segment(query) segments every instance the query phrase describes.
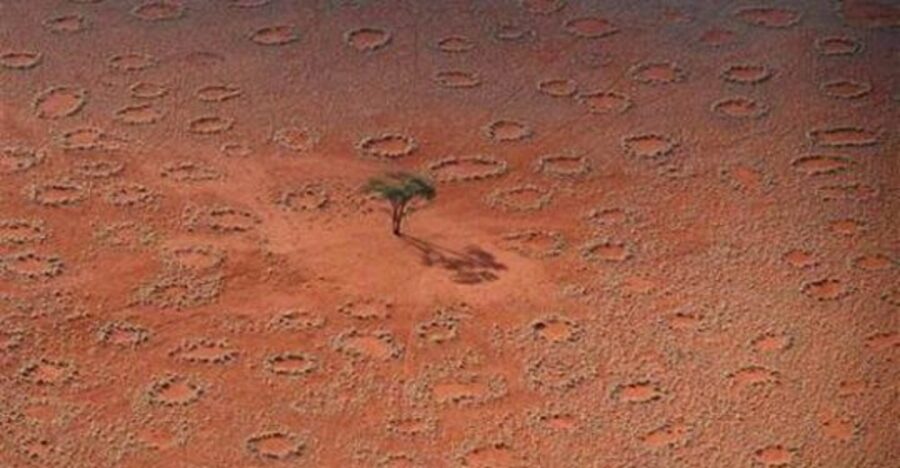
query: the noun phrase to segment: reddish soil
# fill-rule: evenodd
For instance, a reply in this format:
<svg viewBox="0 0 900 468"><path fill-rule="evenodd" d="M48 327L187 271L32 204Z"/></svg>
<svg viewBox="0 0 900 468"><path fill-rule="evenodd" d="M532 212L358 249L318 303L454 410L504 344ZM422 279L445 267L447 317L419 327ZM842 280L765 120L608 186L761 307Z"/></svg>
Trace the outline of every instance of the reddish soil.
<svg viewBox="0 0 900 468"><path fill-rule="evenodd" d="M574 1L19 0L0 5L0 467L254 467L259 466L390 467L897 467L900 376L900 212L897 125L900 9L890 0L750 2ZM369 177L397 169L426 173L437 184L437 199L416 206L403 237L391 236L388 206L360 190Z"/></svg>

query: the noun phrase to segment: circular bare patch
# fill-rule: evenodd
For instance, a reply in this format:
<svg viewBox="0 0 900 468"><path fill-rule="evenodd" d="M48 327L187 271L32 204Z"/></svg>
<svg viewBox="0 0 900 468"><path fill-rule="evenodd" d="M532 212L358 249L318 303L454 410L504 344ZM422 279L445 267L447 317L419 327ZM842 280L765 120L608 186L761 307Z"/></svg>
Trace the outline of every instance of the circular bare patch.
<svg viewBox="0 0 900 468"><path fill-rule="evenodd" d="M812 154L808 154L796 158L791 162L791 166L802 175L811 176L830 175L845 171L855 162L847 157L836 155Z"/></svg>
<svg viewBox="0 0 900 468"><path fill-rule="evenodd" d="M629 70L629 74L633 80L641 83L653 85L659 85L677 83L684 81L687 76L686 72L680 67L673 62L663 61L658 62L646 62L635 65Z"/></svg>
<svg viewBox="0 0 900 468"><path fill-rule="evenodd" d="M197 401L204 394L204 389L202 385L185 377L177 375L170 375L153 382L147 392L147 397L152 404L167 406L185 406Z"/></svg>
<svg viewBox="0 0 900 468"><path fill-rule="evenodd" d="M587 107L590 113L595 114L619 114L623 113L631 108L633 104L631 98L624 94L610 91L608 92L598 91L596 92L586 93L578 96L579 102Z"/></svg>
<svg viewBox="0 0 900 468"><path fill-rule="evenodd" d="M106 160L91 160L87 161L79 161L75 166L75 172L81 176L90 179L108 179L119 175L124 171L125 163L120 161Z"/></svg>
<svg viewBox="0 0 900 468"><path fill-rule="evenodd" d="M250 36L250 40L260 45L267 46L278 46L288 44L299 40L300 36L295 27L288 25L273 25L255 30Z"/></svg>
<svg viewBox="0 0 900 468"><path fill-rule="evenodd" d="M715 102L711 105L711 110L716 113L723 116L736 119L753 119L762 117L766 115L768 111L768 107L748 97L738 96L721 99Z"/></svg>
<svg viewBox="0 0 900 468"><path fill-rule="evenodd" d="M883 271L888 270L894 267L896 263L892 258L887 255L878 253L872 254L862 255L854 258L851 263L856 268L867 271Z"/></svg>
<svg viewBox="0 0 900 468"><path fill-rule="evenodd" d="M244 9L257 8L270 4L272 0L228 0L228 7Z"/></svg>
<svg viewBox="0 0 900 468"><path fill-rule="evenodd" d="M497 142L508 142L524 140L530 138L533 134L533 130L525 123L520 121L508 119L499 119L488 124L484 129L485 135L490 139Z"/></svg>
<svg viewBox="0 0 900 468"><path fill-rule="evenodd" d="M284 190L278 195L277 204L287 210L297 212L308 212L323 209L329 202L329 196L326 190L318 184L311 184L300 187Z"/></svg>
<svg viewBox="0 0 900 468"><path fill-rule="evenodd" d="M18 329L11 329L5 325L1 331L0 329L0 352L6 353L19 348L21 345L23 340L24 332Z"/></svg>
<svg viewBox="0 0 900 468"><path fill-rule="evenodd" d="M588 211L585 217L588 222L601 226L612 226L624 224L624 223L632 218L632 214L625 209L612 207L608 208L594 208Z"/></svg>
<svg viewBox="0 0 900 468"><path fill-rule="evenodd" d="M612 24L612 22L605 18L594 16L589 17L582 17L570 19L564 23L564 29L571 34L579 37L592 39L605 37L619 32L618 28Z"/></svg>
<svg viewBox="0 0 900 468"><path fill-rule="evenodd" d="M487 156L479 156L449 157L434 161L428 164L427 171L432 178L439 182L451 182L480 180L502 176L508 171L508 165L506 161Z"/></svg>
<svg viewBox="0 0 900 468"><path fill-rule="evenodd" d="M43 25L49 30L54 33L74 33L83 31L88 28L88 22L84 16L79 14L70 14L66 15L56 16L43 21Z"/></svg>
<svg viewBox="0 0 900 468"><path fill-rule="evenodd" d="M654 159L666 157L672 154L677 146L677 142L666 135L655 133L642 134L627 136L622 140L622 147L629 156L645 159Z"/></svg>
<svg viewBox="0 0 900 468"><path fill-rule="evenodd" d="M225 142L220 149L221 153L224 157L231 158L244 158L249 157L252 153L252 148L248 144L241 142Z"/></svg>
<svg viewBox="0 0 900 468"><path fill-rule="evenodd" d="M149 227L137 222L129 221L125 221L106 224L97 228L94 233L94 238L99 244L104 246L119 247L130 249L136 249L153 244L156 240L156 233Z"/></svg>
<svg viewBox="0 0 900 468"><path fill-rule="evenodd" d="M815 144L828 147L861 147L874 145L878 143L878 133L861 127L853 126L833 126L835 127L819 128L813 129L807 132L808 138Z"/></svg>
<svg viewBox="0 0 900 468"><path fill-rule="evenodd" d="M783 467L790 466L794 458L793 451L792 450L776 444L761 448L754 451L753 453L755 461L761 465L767 468Z"/></svg>
<svg viewBox="0 0 900 468"><path fill-rule="evenodd" d="M492 442L476 446L468 447L458 455L455 466L466 467L512 467L529 466L525 459L509 444L505 442Z"/></svg>
<svg viewBox="0 0 900 468"><path fill-rule="evenodd" d="M427 343L436 344L444 343L455 340L458 337L460 320L458 317L450 316L440 316L433 319L417 324L415 330L417 337L423 340Z"/></svg>
<svg viewBox="0 0 900 468"><path fill-rule="evenodd" d="M188 244L171 247L165 250L164 255L164 261L168 267L176 271L186 271L194 273L207 273L217 269L224 265L225 259L225 252L213 246L204 244Z"/></svg>
<svg viewBox="0 0 900 468"><path fill-rule="evenodd" d="M153 105L149 103L143 103L141 104L129 105L116 110L114 117L116 121L126 125L149 125L157 123L164 117L164 112Z"/></svg>
<svg viewBox="0 0 900 468"><path fill-rule="evenodd" d="M6 51L0 53L0 66L7 69L18 70L28 70L34 68L41 63L43 56L42 54L38 52L18 50Z"/></svg>
<svg viewBox="0 0 900 468"><path fill-rule="evenodd" d="M266 358L265 363L266 370L275 374L295 377L308 375L316 371L319 367L319 359L315 356L311 354L302 352L288 352L270 356Z"/></svg>
<svg viewBox="0 0 900 468"><path fill-rule="evenodd" d="M326 325L326 318L316 313L300 309L289 309L275 314L270 320L267 325L267 329L271 330L286 331L292 332L297 331L308 331L320 329Z"/></svg>
<svg viewBox="0 0 900 468"><path fill-rule="evenodd" d="M144 70L155 66L159 63L156 58L148 54L140 53L126 53L112 56L109 60L108 65L114 70L122 72L132 72Z"/></svg>
<svg viewBox="0 0 900 468"><path fill-rule="evenodd" d="M63 150L70 151L88 151L92 150L113 151L121 148L123 141L119 138L115 137L99 127L85 126L87 127L78 127L62 132L58 139L58 144Z"/></svg>
<svg viewBox="0 0 900 468"><path fill-rule="evenodd" d="M761 83L770 79L772 75L772 71L764 65L744 63L734 64L728 66L723 69L720 75L722 79L728 82L736 84L752 85Z"/></svg>
<svg viewBox="0 0 900 468"><path fill-rule="evenodd" d="M880 189L878 186L857 182L845 182L819 186L818 191L823 201L841 200L856 201L862 201L869 200L879 195Z"/></svg>
<svg viewBox="0 0 900 468"><path fill-rule="evenodd" d="M184 14L184 8L181 3L173 0L154 0L138 5L131 10L132 15L144 21L166 21L181 18Z"/></svg>
<svg viewBox="0 0 900 468"><path fill-rule="evenodd" d="M566 241L564 236L560 232L536 229L527 229L506 233L501 236L501 243L504 249L516 252L523 256L530 258L548 258L557 256L561 254L566 245Z"/></svg>
<svg viewBox="0 0 900 468"><path fill-rule="evenodd" d="M23 172L32 168L41 163L45 158L45 152L28 146L12 143L5 143L0 148L0 174L10 174Z"/></svg>
<svg viewBox="0 0 900 468"><path fill-rule="evenodd" d="M38 94L33 102L33 106L37 117L44 119L58 119L74 115L80 111L85 105L87 101L87 91L82 88L66 86L56 86L48 89Z"/></svg>
<svg viewBox="0 0 900 468"><path fill-rule="evenodd" d="M128 207L151 204L157 197L156 193L146 186L142 184L134 182L128 183L120 183L110 186L105 193L105 200L112 205L122 207Z"/></svg>
<svg viewBox="0 0 900 468"><path fill-rule="evenodd" d="M335 336L332 344L334 348L344 354L354 359L381 361L387 361L399 358L403 353L403 346L397 343L391 332L385 330L363 331L352 329Z"/></svg>
<svg viewBox="0 0 900 468"><path fill-rule="evenodd" d="M803 284L801 290L806 296L819 301L829 301L838 300L850 294L851 290L843 281L832 278L825 278L808 282Z"/></svg>
<svg viewBox="0 0 900 468"><path fill-rule="evenodd" d="M166 163L163 167L160 173L161 177L170 179L179 182L197 182L217 180L223 178L223 173L219 170L205 163L194 161L181 161L177 162Z"/></svg>
<svg viewBox="0 0 900 468"><path fill-rule="evenodd" d="M577 91L577 82L570 79L563 79L554 78L541 80L537 84L537 88L540 93L553 97L572 97Z"/></svg>
<svg viewBox="0 0 900 468"><path fill-rule="evenodd" d="M513 212L539 211L549 205L553 196L553 191L530 184L524 184L511 187L496 189L488 195L487 201L490 206Z"/></svg>
<svg viewBox="0 0 900 468"><path fill-rule="evenodd" d="M493 35L496 40L507 42L515 42L533 39L536 35L536 31L514 22L506 22L495 25Z"/></svg>
<svg viewBox="0 0 900 468"><path fill-rule="evenodd" d="M203 275L199 276L183 273L173 274L169 273L158 277L143 285L135 293L137 303L156 307L162 309L174 309L179 310L208 304L218 297L221 292L223 280L220 274Z"/></svg>
<svg viewBox="0 0 900 468"><path fill-rule="evenodd" d="M178 360L192 363L220 365L234 362L238 356L238 351L231 347L226 340L213 340L205 338L189 340L183 342L176 348L169 352L169 356Z"/></svg>
<svg viewBox="0 0 900 468"><path fill-rule="evenodd" d="M270 431L256 434L247 439L246 445L249 452L262 459L278 460L282 460L301 457L306 450L306 443L301 438L294 434L282 431Z"/></svg>
<svg viewBox="0 0 900 468"><path fill-rule="evenodd" d="M362 155L385 160L393 160L411 155L417 148L417 143L412 137L398 133L385 133L364 138L357 144L357 148Z"/></svg>
<svg viewBox="0 0 900 468"><path fill-rule="evenodd" d="M596 239L588 242L581 248L582 256L589 261L600 261L616 263L626 261L632 257L631 249L623 242L606 239Z"/></svg>
<svg viewBox="0 0 900 468"><path fill-rule="evenodd" d="M612 397L619 402L633 404L643 404L661 400L666 394L659 384L655 382L647 380L642 380L631 383L617 385L612 392Z"/></svg>
<svg viewBox="0 0 900 468"><path fill-rule="evenodd" d="M372 52L384 48L392 41L392 34L386 30L380 28L366 27L356 29L345 32L344 39L347 44L354 49L361 52Z"/></svg>
<svg viewBox="0 0 900 468"><path fill-rule="evenodd" d="M140 99L158 99L168 94L169 89L166 85L150 82L136 82L129 87L130 94L133 98Z"/></svg>
<svg viewBox="0 0 900 468"><path fill-rule="evenodd" d="M475 46L471 39L465 36L455 35L447 36L440 39L435 43L435 47L439 50L446 53L463 53L472 50Z"/></svg>
<svg viewBox="0 0 900 468"><path fill-rule="evenodd" d="M40 205L54 207L74 205L86 199L89 191L87 186L79 182L68 179L61 179L59 180L34 184L27 188L27 192L28 198Z"/></svg>
<svg viewBox="0 0 900 468"><path fill-rule="evenodd" d="M863 43L854 38L847 36L828 36L819 38L815 42L815 46L821 55L826 56L846 56L858 54L863 48Z"/></svg>
<svg viewBox="0 0 900 468"><path fill-rule="evenodd" d="M0 222L0 245L17 245L41 242L47 238L47 230L44 222L40 220L30 219L2 219Z"/></svg>
<svg viewBox="0 0 900 468"><path fill-rule="evenodd" d="M98 334L98 339L101 343L113 345L125 348L134 348L149 340L150 332L145 328L130 323L122 322L109 322L99 329Z"/></svg>
<svg viewBox="0 0 900 468"><path fill-rule="evenodd" d="M74 379L78 375L75 367L71 362L61 360L45 358L41 358L26 365L19 372L19 376L27 382L39 385L59 385L67 383Z"/></svg>
<svg viewBox="0 0 900 468"><path fill-rule="evenodd" d="M32 251L24 251L0 257L0 270L13 278L27 280L36 280L49 279L61 275L64 270L64 265L61 259L56 256L39 254Z"/></svg>
<svg viewBox="0 0 900 468"><path fill-rule="evenodd" d="M872 85L868 82L846 79L836 79L823 82L820 86L821 91L828 97L839 99L856 99L867 96L872 91Z"/></svg>
<svg viewBox="0 0 900 468"><path fill-rule="evenodd" d="M279 145L285 148L293 151L302 153L310 150L320 141L320 136L318 132L306 127L289 126L278 129L273 136L273 141Z"/></svg>
<svg viewBox="0 0 900 468"><path fill-rule="evenodd" d="M212 85L206 85L201 87L195 92L195 96L201 101L206 102L224 102L241 96L243 93L242 89L238 86L225 84L214 84Z"/></svg>
<svg viewBox="0 0 900 468"><path fill-rule="evenodd" d="M226 117L223 117L212 115L202 116L191 120L188 125L188 131L195 134L204 135L211 135L223 133L231 129L235 123L234 119Z"/></svg>
<svg viewBox="0 0 900 468"><path fill-rule="evenodd" d="M591 171L591 162L589 157L585 155L580 155L569 152L552 154L539 157L535 162L535 168L536 172L559 178L576 178L581 177L587 174Z"/></svg>
<svg viewBox="0 0 900 468"><path fill-rule="evenodd" d="M781 333L766 332L753 339L750 343L751 348L755 351L761 353L767 353L784 351L790 348L793 343L792 337L789 335Z"/></svg>
<svg viewBox="0 0 900 468"><path fill-rule="evenodd" d="M250 211L225 205L211 205L202 207L190 206L186 208L183 214L184 222L188 230L203 228L222 233L239 233L251 231L261 222L260 218L254 213Z"/></svg>
<svg viewBox="0 0 900 468"><path fill-rule="evenodd" d="M542 341L555 344L556 343L577 342L583 334L582 327L575 321L569 318L552 315L532 321L528 328L528 333L533 340Z"/></svg>

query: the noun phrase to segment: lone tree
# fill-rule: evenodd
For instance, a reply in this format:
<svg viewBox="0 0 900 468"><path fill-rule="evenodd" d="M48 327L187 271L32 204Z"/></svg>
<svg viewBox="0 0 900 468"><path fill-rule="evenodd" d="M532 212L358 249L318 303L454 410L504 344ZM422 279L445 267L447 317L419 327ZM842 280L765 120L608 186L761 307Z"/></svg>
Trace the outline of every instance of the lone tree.
<svg viewBox="0 0 900 468"><path fill-rule="evenodd" d="M405 217L410 211L410 203L417 198L432 200L436 195L436 190L430 181L421 176L403 172L393 172L384 176L370 179L365 188L367 192L376 194L390 203L392 210L392 231L395 236L400 236L402 223Z"/></svg>

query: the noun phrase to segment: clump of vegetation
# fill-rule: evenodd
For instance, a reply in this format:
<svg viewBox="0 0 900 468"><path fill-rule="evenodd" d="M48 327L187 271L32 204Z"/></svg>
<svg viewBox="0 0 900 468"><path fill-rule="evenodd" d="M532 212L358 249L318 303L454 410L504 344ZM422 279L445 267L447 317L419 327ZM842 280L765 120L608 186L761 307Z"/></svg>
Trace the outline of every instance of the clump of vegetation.
<svg viewBox="0 0 900 468"><path fill-rule="evenodd" d="M376 194L390 203L391 209L392 232L396 236L400 236L403 221L410 212L411 204L415 199L432 200L436 195L436 190L433 184L426 178L418 175L402 172L393 172L383 176L370 179L365 188L367 192Z"/></svg>

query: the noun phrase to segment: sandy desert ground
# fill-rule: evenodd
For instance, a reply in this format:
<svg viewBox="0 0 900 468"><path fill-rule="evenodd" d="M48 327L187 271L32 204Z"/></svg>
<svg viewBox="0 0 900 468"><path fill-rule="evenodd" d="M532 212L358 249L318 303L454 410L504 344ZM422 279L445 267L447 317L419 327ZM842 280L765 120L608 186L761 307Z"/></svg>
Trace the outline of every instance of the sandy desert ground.
<svg viewBox="0 0 900 468"><path fill-rule="evenodd" d="M0 467L896 467L900 458L900 279L900 175L897 136L900 95L900 5L890 0L751 1L101 0L3 0L0 14ZM419 172L434 179L439 195L409 217L404 238L391 236L386 204L360 191L367 179L392 169Z"/></svg>

